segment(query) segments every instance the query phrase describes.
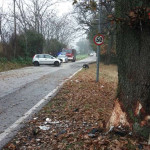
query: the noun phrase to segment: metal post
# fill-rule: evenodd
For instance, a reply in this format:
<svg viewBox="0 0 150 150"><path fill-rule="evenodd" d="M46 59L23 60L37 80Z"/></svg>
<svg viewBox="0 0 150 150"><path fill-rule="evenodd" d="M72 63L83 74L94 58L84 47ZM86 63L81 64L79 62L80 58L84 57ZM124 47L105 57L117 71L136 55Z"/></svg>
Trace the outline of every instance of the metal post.
<svg viewBox="0 0 150 150"><path fill-rule="evenodd" d="M97 67L96 78L96 82L99 82L99 70L100 56L100 46L97 46ZM99 0L99 19L98 28L98 32L101 33L101 24L100 26L101 20L101 4L102 0Z"/></svg>

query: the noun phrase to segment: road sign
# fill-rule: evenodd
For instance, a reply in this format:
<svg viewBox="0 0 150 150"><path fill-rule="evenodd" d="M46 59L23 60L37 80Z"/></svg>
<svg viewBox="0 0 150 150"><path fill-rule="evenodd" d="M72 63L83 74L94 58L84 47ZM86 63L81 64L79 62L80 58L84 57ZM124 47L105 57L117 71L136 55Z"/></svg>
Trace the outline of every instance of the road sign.
<svg viewBox="0 0 150 150"><path fill-rule="evenodd" d="M98 34L94 36L94 40L93 38L95 44L98 45L102 45L104 42L104 36L100 34Z"/></svg>

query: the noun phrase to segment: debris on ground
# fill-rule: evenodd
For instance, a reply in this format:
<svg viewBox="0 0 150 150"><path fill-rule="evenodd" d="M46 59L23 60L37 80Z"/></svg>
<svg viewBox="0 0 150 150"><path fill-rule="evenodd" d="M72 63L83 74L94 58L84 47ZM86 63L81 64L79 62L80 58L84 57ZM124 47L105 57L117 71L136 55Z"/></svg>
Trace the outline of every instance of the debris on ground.
<svg viewBox="0 0 150 150"><path fill-rule="evenodd" d="M49 130L51 128L48 126L39 126L40 129L46 131L44 130Z"/></svg>
<svg viewBox="0 0 150 150"><path fill-rule="evenodd" d="M37 114L26 125L2 150L149 150L148 142L144 139L135 136L129 131L120 126L121 127L116 128L112 126L109 131L109 132L105 130L106 124L110 117L113 110L114 100L116 95L117 83L117 67L113 65L106 66L101 64L100 82L96 83L95 80L96 65L92 64L89 69L85 71L84 69L64 85L57 95Z"/></svg>

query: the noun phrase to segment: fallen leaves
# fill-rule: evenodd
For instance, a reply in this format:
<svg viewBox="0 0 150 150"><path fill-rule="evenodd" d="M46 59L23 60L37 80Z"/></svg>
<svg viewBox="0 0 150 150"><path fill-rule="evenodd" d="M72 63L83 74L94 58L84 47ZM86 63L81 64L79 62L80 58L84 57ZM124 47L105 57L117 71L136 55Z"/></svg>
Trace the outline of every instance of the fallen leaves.
<svg viewBox="0 0 150 150"><path fill-rule="evenodd" d="M8 148L11 150L15 150L16 148L16 147L13 143L9 143L11 144L8 144Z"/></svg>
<svg viewBox="0 0 150 150"><path fill-rule="evenodd" d="M96 84L95 79L96 65L92 64L88 70L83 70L65 84L58 94L36 115L26 125L16 136L10 143L4 147L3 150L18 150L31 149L37 150L39 149L50 150L98 150L109 149L126 150L130 148L134 148L138 149L139 142L137 138L133 139L133 137L125 134L124 136L118 134L124 134L119 129L113 130L117 132L111 132L108 134L106 134L105 129L107 123L113 110L114 99L115 97L117 85L117 67L112 65L108 66L101 65L100 82ZM145 148L147 145L140 144Z"/></svg>

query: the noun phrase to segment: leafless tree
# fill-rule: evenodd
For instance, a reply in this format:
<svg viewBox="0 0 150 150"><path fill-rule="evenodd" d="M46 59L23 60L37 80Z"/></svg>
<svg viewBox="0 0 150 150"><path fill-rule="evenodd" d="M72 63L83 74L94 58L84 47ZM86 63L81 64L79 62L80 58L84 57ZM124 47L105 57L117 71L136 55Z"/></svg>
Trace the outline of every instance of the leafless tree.
<svg viewBox="0 0 150 150"><path fill-rule="evenodd" d="M3 35L3 40L5 37L5 41L9 41L10 38L15 35L20 35L20 34L24 36L24 40L26 45L26 50L28 50L28 43L27 36L26 34L28 30L36 31L37 33L42 34L44 38L49 40L52 39L57 39L58 41L67 45L69 42L74 40L76 36L77 26L74 22L73 24L73 19L71 18L71 14L63 16L58 16L54 6L55 6L56 3L62 2L62 0L29 0L31 1L25 0L14 0L9 3L15 7L11 8L10 6L9 11L5 12L5 18L4 15L0 15L0 22L1 28L0 26L1 32L1 38ZM14 57L16 52L17 51L14 51Z"/></svg>

